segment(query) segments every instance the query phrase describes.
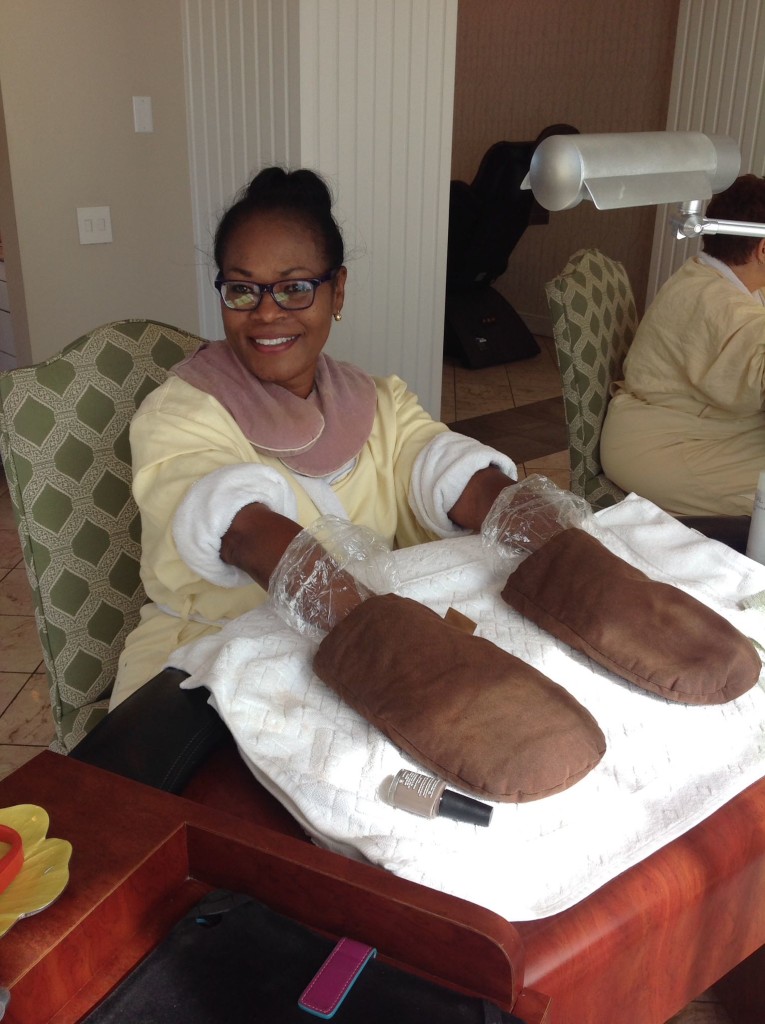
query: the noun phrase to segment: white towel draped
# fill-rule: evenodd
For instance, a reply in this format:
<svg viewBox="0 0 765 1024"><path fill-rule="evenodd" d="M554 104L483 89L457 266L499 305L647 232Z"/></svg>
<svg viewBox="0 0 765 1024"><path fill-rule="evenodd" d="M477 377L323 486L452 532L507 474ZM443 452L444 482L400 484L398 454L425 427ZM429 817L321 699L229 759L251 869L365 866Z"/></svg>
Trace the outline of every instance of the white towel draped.
<svg viewBox="0 0 765 1024"><path fill-rule="evenodd" d="M479 623L479 634L508 649L568 689L595 716L607 738L606 756L589 775L565 792L523 805L497 804L489 829L441 819L425 820L389 806L378 797L381 782L402 767L418 767L323 684L310 670L315 645L293 633L267 605L177 652L171 662L193 673L185 686L206 686L255 776L286 805L318 843L384 867L404 877L478 903L511 920L534 919L562 911L687 830L765 774L765 693L761 684L737 700L721 706L697 707L669 703L611 675L508 609L498 596L501 585L483 556L478 536L439 541L395 552L402 594L424 602L442 615L450 605ZM747 621L739 605L748 597L765 590L765 568L683 526L644 499L633 497L597 515L601 538L616 553L656 578L686 590L737 624Z"/></svg>

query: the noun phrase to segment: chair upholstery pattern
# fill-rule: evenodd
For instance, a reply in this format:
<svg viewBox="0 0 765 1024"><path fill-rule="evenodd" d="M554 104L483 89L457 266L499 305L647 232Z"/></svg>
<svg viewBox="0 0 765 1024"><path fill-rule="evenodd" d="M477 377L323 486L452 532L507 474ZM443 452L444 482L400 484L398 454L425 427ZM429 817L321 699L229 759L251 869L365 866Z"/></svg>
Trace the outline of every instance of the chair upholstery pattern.
<svg viewBox="0 0 765 1024"><path fill-rule="evenodd" d="M561 375L570 454L570 487L573 493L585 498L597 510L613 505L624 498L625 493L604 475L600 459L600 438L612 382L620 379L624 359L635 333L638 321L633 293L624 266L595 249L581 249L574 254L559 276L546 284L546 295L552 319L555 346Z"/></svg>
<svg viewBox="0 0 765 1024"><path fill-rule="evenodd" d="M201 344L201 338L155 321L134 319L105 324L73 342L58 355L40 364L0 373L0 449L21 540L26 569L34 597L36 623L46 669L59 752L68 752L106 711L119 657L127 633L136 625L145 596L140 579L140 515L131 494L132 469L128 434L130 421L144 397L163 381L171 367Z"/></svg>

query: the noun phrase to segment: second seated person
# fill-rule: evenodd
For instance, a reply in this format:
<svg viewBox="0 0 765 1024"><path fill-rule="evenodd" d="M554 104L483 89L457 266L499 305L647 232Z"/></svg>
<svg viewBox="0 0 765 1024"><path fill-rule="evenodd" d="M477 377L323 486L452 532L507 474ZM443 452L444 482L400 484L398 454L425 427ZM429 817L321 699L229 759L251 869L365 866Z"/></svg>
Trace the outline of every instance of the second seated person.
<svg viewBox="0 0 765 1024"><path fill-rule="evenodd" d="M750 515L760 472L765 469L765 277L765 238L712 234L703 238L703 252L687 261L661 288L640 324L625 361L624 376L608 406L601 439L601 459L605 474L625 491L634 491L675 515ZM706 212L707 218L765 223L765 179L747 173L710 201Z"/></svg>
<svg viewBox="0 0 765 1024"><path fill-rule="evenodd" d="M214 252L225 340L205 344L173 370L166 381L144 400L131 425L134 490L142 521L142 579L149 600L123 651L111 704L113 708L163 668L174 649L218 628L266 600L268 580L291 539L323 515L334 514L371 529L393 548L478 530L495 499L518 475L511 459L432 420L399 377L377 378L323 353L333 320L340 320L347 276L343 243L326 183L312 171L267 168L258 174L224 215L216 231Z"/></svg>

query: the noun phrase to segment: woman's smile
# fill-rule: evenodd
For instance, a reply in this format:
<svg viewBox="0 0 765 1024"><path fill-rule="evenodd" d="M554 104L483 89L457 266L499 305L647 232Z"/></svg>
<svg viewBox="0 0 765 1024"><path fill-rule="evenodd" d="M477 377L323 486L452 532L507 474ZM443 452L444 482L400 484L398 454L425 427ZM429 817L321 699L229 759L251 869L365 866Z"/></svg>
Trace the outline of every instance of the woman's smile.
<svg viewBox="0 0 765 1024"><path fill-rule="evenodd" d="M250 339L251 343L258 348L268 350L283 349L291 345L298 340L299 335L297 335L274 337L276 338L269 338L259 337Z"/></svg>

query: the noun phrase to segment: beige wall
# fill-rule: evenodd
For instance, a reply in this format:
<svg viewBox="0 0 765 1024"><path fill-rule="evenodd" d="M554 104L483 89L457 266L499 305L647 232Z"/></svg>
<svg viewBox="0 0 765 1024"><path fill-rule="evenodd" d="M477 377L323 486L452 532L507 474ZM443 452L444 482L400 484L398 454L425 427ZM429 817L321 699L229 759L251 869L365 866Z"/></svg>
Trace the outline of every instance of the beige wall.
<svg viewBox="0 0 765 1024"><path fill-rule="evenodd" d="M180 0L0 0L0 79L5 115L9 168L15 211L17 249L11 236L6 259L22 273L30 339L16 338L20 364L45 358L86 331L106 321L133 316L154 318L196 331L197 317L186 123ZM111 244L79 245L75 208L83 206L110 206L114 240ZM155 133L138 135L133 130L132 95L152 96Z"/></svg>
<svg viewBox="0 0 765 1024"><path fill-rule="evenodd" d="M24 352L28 351L28 334L24 290L18 258L13 255L18 253L18 239L9 161L2 97L2 91L0 87L0 234L5 250L9 255L9 259L5 266L8 293L16 311L13 318L13 328L15 335L14 353L23 347ZM4 347L6 358L12 355L7 336ZM1 364L8 368L15 364L2 358L4 353L0 353Z"/></svg>
<svg viewBox="0 0 765 1024"><path fill-rule="evenodd" d="M567 122L584 132L664 130L666 121L679 0L525 0L459 0L452 176L470 182L486 149L495 141L533 139L548 124ZM571 211L551 214L549 226L530 226L509 259L508 270L496 285L522 315L548 320L543 283L555 275L578 247L597 247L625 264L641 307L646 291L655 212L653 208L598 213L588 202Z"/></svg>

